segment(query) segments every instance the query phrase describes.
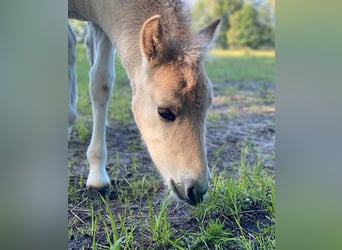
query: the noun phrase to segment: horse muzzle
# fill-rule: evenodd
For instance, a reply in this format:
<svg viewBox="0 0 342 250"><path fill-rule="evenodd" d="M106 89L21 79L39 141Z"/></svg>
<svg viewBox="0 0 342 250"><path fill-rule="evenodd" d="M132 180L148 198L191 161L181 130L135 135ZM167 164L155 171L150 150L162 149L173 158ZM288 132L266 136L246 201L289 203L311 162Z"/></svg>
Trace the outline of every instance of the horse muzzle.
<svg viewBox="0 0 342 250"><path fill-rule="evenodd" d="M181 200L185 201L189 204L193 206L194 206L202 202L204 194L207 192L208 188L208 183L205 183L207 184L203 186L203 184L193 180L184 181L183 183L178 183L176 184L171 178L170 185L171 189L176 196Z"/></svg>

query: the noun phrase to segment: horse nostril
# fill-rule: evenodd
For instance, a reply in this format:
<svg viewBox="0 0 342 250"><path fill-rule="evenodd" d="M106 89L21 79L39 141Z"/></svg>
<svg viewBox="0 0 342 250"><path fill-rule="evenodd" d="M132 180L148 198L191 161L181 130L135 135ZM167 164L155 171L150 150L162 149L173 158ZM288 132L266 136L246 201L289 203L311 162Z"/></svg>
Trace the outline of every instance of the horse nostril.
<svg viewBox="0 0 342 250"><path fill-rule="evenodd" d="M191 181L185 182L191 185L181 184L176 184L171 178L170 182L170 186L173 192L179 199L184 200L189 204L194 206L202 202L204 194L206 193L208 189L208 188L207 184L204 188L200 183L193 182L195 181Z"/></svg>
<svg viewBox="0 0 342 250"><path fill-rule="evenodd" d="M187 200L190 205L197 205L197 204L202 202L203 200L203 196L205 192L201 192L194 186L192 186L188 188L186 192L188 200L187 198Z"/></svg>

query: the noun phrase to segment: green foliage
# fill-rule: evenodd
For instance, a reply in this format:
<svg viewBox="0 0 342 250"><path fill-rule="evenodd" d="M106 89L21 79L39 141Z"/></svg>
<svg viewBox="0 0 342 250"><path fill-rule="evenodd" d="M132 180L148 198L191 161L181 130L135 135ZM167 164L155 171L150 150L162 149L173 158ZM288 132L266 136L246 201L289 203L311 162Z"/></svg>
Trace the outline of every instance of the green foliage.
<svg viewBox="0 0 342 250"><path fill-rule="evenodd" d="M229 22L231 28L227 31L227 36L230 46L235 47L249 47L255 49L261 46L274 46L274 29L271 27L269 18L268 13L265 8L261 8L258 12L252 5L248 4L244 4L241 10L236 12L230 17Z"/></svg>
<svg viewBox="0 0 342 250"><path fill-rule="evenodd" d="M255 49L259 46L260 40L259 29L257 21L257 12L252 5L245 4L241 10L232 15L229 22L230 22L231 29L228 31L227 35L231 46L236 47L250 47Z"/></svg>
<svg viewBox="0 0 342 250"><path fill-rule="evenodd" d="M213 20L219 17L221 18L220 29L218 35L216 39L216 43L217 47L223 49L227 48L228 43L226 34L229 27L229 16L233 13L240 9L242 5L242 0L219 0L215 1L203 0L197 0L192 12L193 20L194 18L194 27L198 29L202 28L209 24Z"/></svg>
<svg viewBox="0 0 342 250"><path fill-rule="evenodd" d="M192 25L197 29L202 28L209 24L210 21L218 17L221 18L220 30L217 36L216 43L216 47L224 49L230 47L245 47L256 48L263 46L274 47L274 27L270 24L272 23L271 19L274 18L274 5L272 1L264 1L260 2L248 1L250 4L245 1L239 0L218 0L214 1L204 0L197 0L192 12L193 20L194 24Z"/></svg>
<svg viewBox="0 0 342 250"><path fill-rule="evenodd" d="M228 42L226 34L230 27L229 22L229 17L234 13L240 9L241 9L242 5L242 0L219 0L217 1L213 1L214 5L213 8L214 14L213 12L214 16L213 18L217 17L221 17L220 30L216 39L216 44L217 44L219 48L226 49L228 46Z"/></svg>
<svg viewBox="0 0 342 250"><path fill-rule="evenodd" d="M210 0L197 0L192 10L192 25L194 29L198 30L204 27L208 24L210 23L210 22L213 18L213 12L212 5Z"/></svg>

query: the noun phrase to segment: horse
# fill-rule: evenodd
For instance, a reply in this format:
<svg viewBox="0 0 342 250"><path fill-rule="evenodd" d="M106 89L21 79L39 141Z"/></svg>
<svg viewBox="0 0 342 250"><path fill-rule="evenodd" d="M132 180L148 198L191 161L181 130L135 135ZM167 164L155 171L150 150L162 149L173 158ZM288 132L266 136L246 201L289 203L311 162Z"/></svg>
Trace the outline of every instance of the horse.
<svg viewBox="0 0 342 250"><path fill-rule="evenodd" d="M117 52L128 76L132 91L132 113L143 140L154 163L174 196L192 205L200 203L208 189L210 174L208 166L205 139L205 124L208 110L212 101L212 86L203 65L204 58L215 36L220 19L216 19L204 28L196 32L192 31L190 27L191 22L189 9L186 3L180 0L68 0L68 17L88 22L88 33L86 39L87 52L91 67L89 73L89 88L93 113L93 123L91 140L86 153L90 168L86 184L87 189L102 192L108 191L111 183L105 168L107 158L106 135L107 111L115 77L114 58ZM75 69L76 57L75 48L77 39L68 23L68 82L69 96L68 129L69 134L77 117L76 105L77 101L77 93Z"/></svg>

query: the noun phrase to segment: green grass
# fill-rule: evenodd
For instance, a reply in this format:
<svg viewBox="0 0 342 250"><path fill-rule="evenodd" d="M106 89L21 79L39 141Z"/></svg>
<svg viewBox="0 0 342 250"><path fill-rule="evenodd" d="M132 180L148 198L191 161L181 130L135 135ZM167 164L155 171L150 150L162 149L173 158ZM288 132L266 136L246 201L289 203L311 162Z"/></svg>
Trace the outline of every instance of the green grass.
<svg viewBox="0 0 342 250"><path fill-rule="evenodd" d="M274 83L275 75L274 70L275 66L274 51L260 51L242 50L236 51L214 50L209 55L205 64L206 69L214 87L214 99L213 106L208 115L208 121L215 123L219 121L228 121L234 119L238 113L240 115L243 108L247 112L261 113L265 110L274 110Z"/></svg>
<svg viewBox="0 0 342 250"><path fill-rule="evenodd" d="M211 185L203 203L195 207L175 206L167 196L160 195L163 185L160 179L156 177L156 169L148 175L140 173L137 157L133 154L132 164L128 166L131 174L123 176L118 175L121 153L117 152L109 173L110 177L116 181L115 200L100 199L91 201L87 197L85 190L86 177L81 174L77 177L69 178L69 213L68 230L69 240L82 245L84 249L188 249L275 249L275 234L274 224L275 192L274 177L262 168L260 159L250 165L246 156L254 153L255 149L246 147L241 148L241 159L231 172L225 171L218 172L215 170L223 167L221 159L224 152L222 144L214 153L214 158L210 163L212 175ZM257 84L257 96L244 94L243 99L252 105L261 101L274 101L273 96L264 90L265 83L274 82L274 56L268 54L250 52L236 53L221 51L214 51L205 64L210 78L217 87L222 103L232 106L228 117L224 117L221 113L209 112L209 121L214 123L226 118L231 119L234 115L234 109L238 106L241 94L238 88L243 88L253 81ZM84 142L91 131L87 124L91 124L91 107L88 89L88 65L84 46L79 46L77 67L79 100L78 101L78 120L74 128L80 141ZM118 123L124 126L133 122L130 109L131 91L126 75L120 64L116 60L116 80L109 111L109 123ZM184 227L174 222L174 212L176 208L184 212ZM128 149L134 153L138 145L138 141L133 140ZM69 161L70 167L75 167L77 162ZM229 84L231 82L239 82L239 85ZM191 225L186 227L186 222Z"/></svg>
<svg viewBox="0 0 342 250"><path fill-rule="evenodd" d="M253 166L248 166L245 157L249 152L246 147L242 151L240 165L237 169L237 178L229 178L224 172L219 175L214 175L212 182L213 184L209 191L206 203L201 204L193 209L193 213L201 224L201 231L194 234L192 239L197 243L195 247L204 247L208 249L275 249L274 226L275 191L273 178L262 169L259 161Z"/></svg>
<svg viewBox="0 0 342 250"><path fill-rule="evenodd" d="M223 83L229 81L235 81L246 82L250 81L257 82L270 82L274 81L275 75L274 76L275 61L274 57L266 56L218 56L214 54L214 55L208 57L207 61L205 64L209 77L213 83Z"/></svg>
<svg viewBox="0 0 342 250"><path fill-rule="evenodd" d="M83 184L79 182L69 185L69 201L72 200L75 204L84 203L82 223L76 217L69 221L69 237L76 239L81 235L89 235L89 243L93 249L132 249L139 246L149 249L275 249L274 215L275 199L274 179L261 166L259 160L253 167L247 164L246 155L250 153L247 147L242 149L240 165L235 167L235 178L228 177L225 171L216 175L214 170L217 166L213 166L211 186L204 203L190 209L193 222L190 230L175 230L171 225L168 207L171 201L168 196L156 206L148 192L141 192L146 186L134 185L139 179L133 176L127 180L132 184L118 190L117 203L114 208L112 202L101 197L98 201L91 201L75 192ZM146 200L145 206L132 206L135 200ZM161 184L154 183L152 179L146 179L147 186L157 186ZM217 156L218 160L222 154L218 152ZM72 210L77 212L77 207ZM79 224L78 228L74 224Z"/></svg>

